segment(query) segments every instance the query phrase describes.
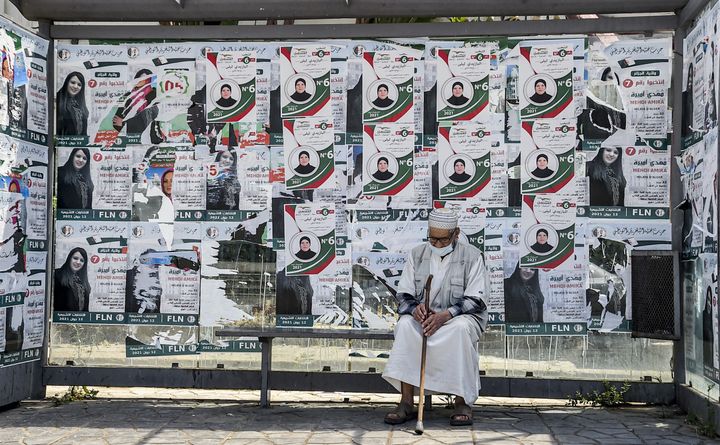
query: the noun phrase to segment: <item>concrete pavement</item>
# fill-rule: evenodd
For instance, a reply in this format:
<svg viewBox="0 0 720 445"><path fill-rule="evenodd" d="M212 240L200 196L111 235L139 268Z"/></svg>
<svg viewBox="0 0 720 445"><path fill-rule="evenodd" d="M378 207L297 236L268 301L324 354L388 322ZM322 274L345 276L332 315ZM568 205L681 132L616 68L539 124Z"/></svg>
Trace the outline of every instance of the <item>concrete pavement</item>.
<svg viewBox="0 0 720 445"><path fill-rule="evenodd" d="M575 444L668 444L679 445L720 443L697 434L695 427L686 424L686 417L674 407L652 407L637 405L614 409L566 407L563 400L481 398L474 407L475 424L471 427L450 427L448 421L451 411L444 407L441 398L435 397L433 410L426 415L424 436L413 435L415 421L393 427L382 423L383 415L393 406L397 396L360 394L292 392L272 392L273 406L269 409L258 408L259 393L255 391L223 391L128 388L96 388L100 390L96 400L74 402L55 407L50 400L22 402L18 407L0 412L0 444L233 444L277 444L281 445L316 444ZM62 393L66 388L50 387L47 394Z"/></svg>

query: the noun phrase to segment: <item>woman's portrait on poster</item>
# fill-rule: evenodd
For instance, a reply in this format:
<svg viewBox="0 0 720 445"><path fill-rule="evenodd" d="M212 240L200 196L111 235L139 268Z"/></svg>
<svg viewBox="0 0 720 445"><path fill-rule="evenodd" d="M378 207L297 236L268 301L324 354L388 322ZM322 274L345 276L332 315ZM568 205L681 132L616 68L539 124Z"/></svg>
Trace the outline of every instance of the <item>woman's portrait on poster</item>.
<svg viewBox="0 0 720 445"><path fill-rule="evenodd" d="M91 289L88 278L88 255L84 248L76 247L69 252L63 265L59 268L55 270L54 279L54 289L53 310L58 311L88 312L89 300Z"/></svg>
<svg viewBox="0 0 720 445"><path fill-rule="evenodd" d="M65 163L58 170L58 183L57 206L60 209L92 209L92 205L94 186L91 176L90 169L90 153L88 148L84 148L79 147L73 149Z"/></svg>
<svg viewBox="0 0 720 445"><path fill-rule="evenodd" d="M86 103L85 94L85 78L80 72L74 71L67 75L62 86L56 95L56 134L59 136L87 136L87 128L89 113Z"/></svg>

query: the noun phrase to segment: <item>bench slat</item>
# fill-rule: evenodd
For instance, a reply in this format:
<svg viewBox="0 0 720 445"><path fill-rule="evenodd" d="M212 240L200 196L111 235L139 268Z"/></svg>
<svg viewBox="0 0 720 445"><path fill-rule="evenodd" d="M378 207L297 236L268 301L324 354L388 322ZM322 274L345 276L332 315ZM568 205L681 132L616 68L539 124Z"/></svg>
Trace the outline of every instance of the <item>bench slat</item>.
<svg viewBox="0 0 720 445"><path fill-rule="evenodd" d="M214 332L217 337L247 337L270 338L318 338L341 339L361 339L384 340L391 340L395 337L392 331L363 329L319 329L297 328L267 328L263 329L251 328L225 328Z"/></svg>

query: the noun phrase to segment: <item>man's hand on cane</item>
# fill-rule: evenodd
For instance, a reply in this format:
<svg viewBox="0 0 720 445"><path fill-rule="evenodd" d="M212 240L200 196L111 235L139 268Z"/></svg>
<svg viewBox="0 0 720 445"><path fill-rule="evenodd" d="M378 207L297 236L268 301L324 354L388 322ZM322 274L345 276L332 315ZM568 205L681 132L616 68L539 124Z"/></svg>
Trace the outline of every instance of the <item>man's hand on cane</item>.
<svg viewBox="0 0 720 445"><path fill-rule="evenodd" d="M437 313L431 310L427 313L424 305L418 305L413 312L413 316L415 320L422 324L424 334L427 338L433 334L451 318L452 318L448 310Z"/></svg>

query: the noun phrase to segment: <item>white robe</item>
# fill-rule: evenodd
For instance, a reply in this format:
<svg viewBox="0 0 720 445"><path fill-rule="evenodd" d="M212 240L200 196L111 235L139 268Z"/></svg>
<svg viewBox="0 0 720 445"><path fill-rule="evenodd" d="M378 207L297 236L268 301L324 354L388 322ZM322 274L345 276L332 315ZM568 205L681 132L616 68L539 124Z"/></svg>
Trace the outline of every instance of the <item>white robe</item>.
<svg viewBox="0 0 720 445"><path fill-rule="evenodd" d="M451 394L463 397L467 405L472 405L477 398L480 388L477 344L482 333L476 320L469 315L460 315L451 319L428 338L425 375L425 393ZM395 328L395 338L388 362L382 376L399 391L401 381L413 385L417 395L420 379L422 340L422 326L410 315L402 315ZM437 296L449 267L449 255L442 259L434 253L431 257L434 278L431 287L431 301ZM488 289L479 289L486 285L487 274L481 260L478 267L472 268L465 295L475 295ZM414 265L410 256L403 271L397 291L414 295Z"/></svg>

